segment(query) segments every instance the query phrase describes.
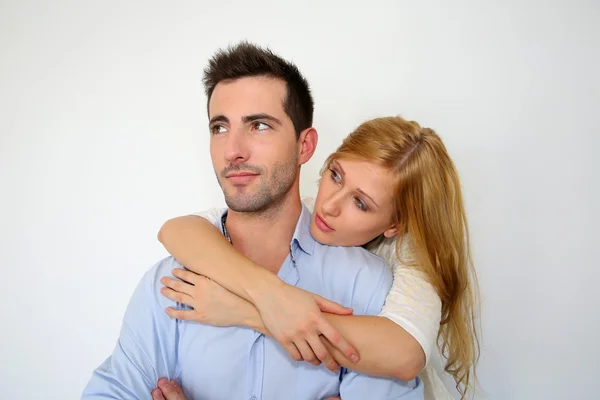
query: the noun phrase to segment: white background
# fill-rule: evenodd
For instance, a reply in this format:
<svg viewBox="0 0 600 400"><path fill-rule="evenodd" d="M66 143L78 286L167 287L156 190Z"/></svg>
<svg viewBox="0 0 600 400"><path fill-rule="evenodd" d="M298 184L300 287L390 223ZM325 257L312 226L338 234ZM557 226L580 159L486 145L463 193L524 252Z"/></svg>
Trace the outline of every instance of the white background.
<svg viewBox="0 0 600 400"><path fill-rule="evenodd" d="M316 102L315 126L321 134L318 151L303 172L302 194L315 195L317 174L323 160L357 124L371 117L399 114L439 131L461 173L471 229L474 259L480 278L483 301L483 350L479 371L482 389L477 399L591 399L600 397L598 282L600 278L597 226L600 206L597 150L600 143L600 4L596 1L459 1L350 1L263 3L258 1L160 2L0 1L0 305L0 397L8 399L77 399L95 367L113 350L128 299L143 272L166 254L155 238L161 223L171 217L224 204L209 160L207 122L201 76L207 60L215 49L244 38L268 46L297 63L312 85Z"/></svg>

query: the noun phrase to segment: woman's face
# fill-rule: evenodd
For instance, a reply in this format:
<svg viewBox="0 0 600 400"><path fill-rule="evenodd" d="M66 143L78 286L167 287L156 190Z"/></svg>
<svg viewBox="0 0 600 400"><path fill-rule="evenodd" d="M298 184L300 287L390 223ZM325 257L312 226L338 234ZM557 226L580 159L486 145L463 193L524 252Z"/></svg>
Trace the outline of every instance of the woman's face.
<svg viewBox="0 0 600 400"><path fill-rule="evenodd" d="M334 160L329 169L323 174L315 203L310 229L313 236L318 242L329 245L344 246L358 246L363 245L383 233L388 237L394 236L398 232L397 225L392 222L394 181L390 172L382 167L375 164L354 159L343 158Z"/></svg>

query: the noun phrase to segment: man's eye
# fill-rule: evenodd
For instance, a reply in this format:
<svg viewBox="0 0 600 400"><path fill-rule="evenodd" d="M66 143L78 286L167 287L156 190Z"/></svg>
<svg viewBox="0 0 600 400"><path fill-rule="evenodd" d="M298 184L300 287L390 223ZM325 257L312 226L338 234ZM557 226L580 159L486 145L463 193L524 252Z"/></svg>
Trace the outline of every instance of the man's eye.
<svg viewBox="0 0 600 400"><path fill-rule="evenodd" d="M270 129L270 126L267 124L263 122L255 122L253 125L253 130L262 131L264 131Z"/></svg>
<svg viewBox="0 0 600 400"><path fill-rule="evenodd" d="M222 125L215 125L211 127L211 132L214 136L215 135L227 132L226 131L226 128Z"/></svg>

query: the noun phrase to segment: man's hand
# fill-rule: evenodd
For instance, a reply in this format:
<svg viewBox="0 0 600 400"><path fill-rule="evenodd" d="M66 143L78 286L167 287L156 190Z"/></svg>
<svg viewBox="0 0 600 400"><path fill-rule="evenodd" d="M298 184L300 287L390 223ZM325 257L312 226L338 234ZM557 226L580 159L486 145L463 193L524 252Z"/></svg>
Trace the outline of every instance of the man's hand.
<svg viewBox="0 0 600 400"><path fill-rule="evenodd" d="M158 387L151 392L152 398L154 400L186 400L185 396L183 393L182 389L176 380L172 379L169 381L165 378L160 378L157 384Z"/></svg>

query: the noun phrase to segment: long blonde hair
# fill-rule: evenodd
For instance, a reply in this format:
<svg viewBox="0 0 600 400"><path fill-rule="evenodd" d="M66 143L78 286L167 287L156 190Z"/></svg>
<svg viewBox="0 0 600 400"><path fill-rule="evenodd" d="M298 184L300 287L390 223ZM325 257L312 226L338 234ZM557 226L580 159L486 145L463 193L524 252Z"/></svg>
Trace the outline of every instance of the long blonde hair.
<svg viewBox="0 0 600 400"><path fill-rule="evenodd" d="M393 172L396 177L394 199L393 223L399 223L401 228L396 241L396 254L402 263L402 246L407 240L415 261L411 266L420 270L439 295L442 305L440 326L437 339L438 348L445 359L445 371L453 376L462 400L473 385L475 378L475 367L479 358L479 335L476 317L479 303L477 279L471 260L468 228L457 171L440 137L431 129L421 127L418 123L398 117L388 117L369 120L361 125L345 139L340 147L326 161L325 168L329 168L332 161L339 158L353 158L375 163Z"/></svg>

